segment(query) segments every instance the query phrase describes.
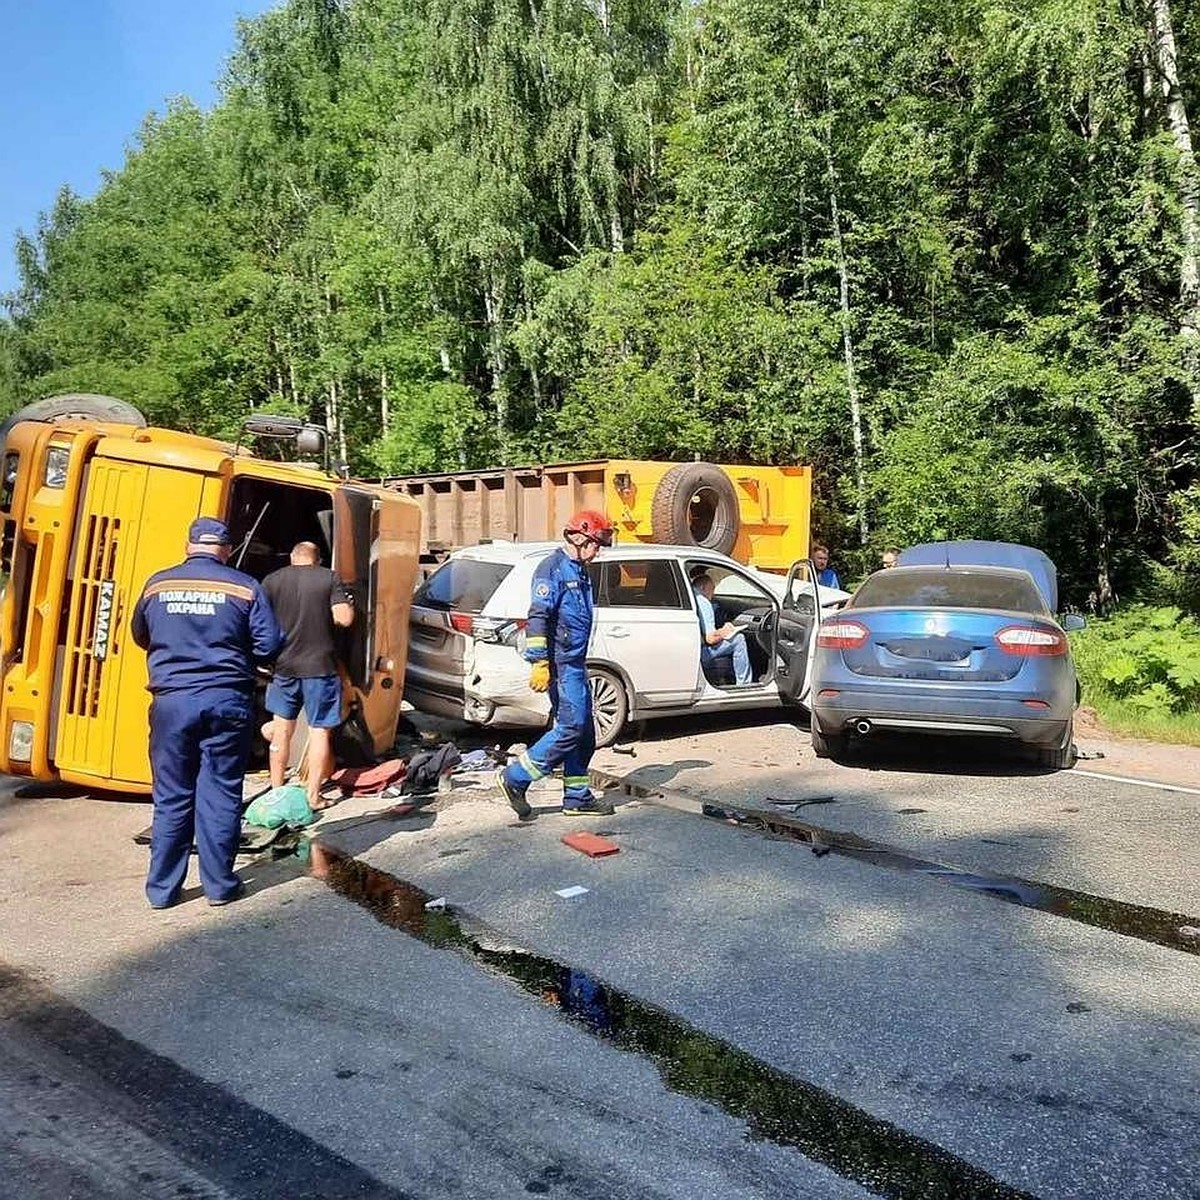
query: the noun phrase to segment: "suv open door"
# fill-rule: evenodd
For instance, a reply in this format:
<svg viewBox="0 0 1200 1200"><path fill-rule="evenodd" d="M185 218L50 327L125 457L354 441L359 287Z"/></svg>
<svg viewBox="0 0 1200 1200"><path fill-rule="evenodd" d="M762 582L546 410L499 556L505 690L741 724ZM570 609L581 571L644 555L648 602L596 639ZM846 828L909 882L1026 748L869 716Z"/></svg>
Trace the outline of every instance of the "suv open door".
<svg viewBox="0 0 1200 1200"><path fill-rule="evenodd" d="M782 702L808 706L812 664L818 626L821 619L816 569L810 559L794 562L789 570L777 622L775 641L776 659L775 677Z"/></svg>

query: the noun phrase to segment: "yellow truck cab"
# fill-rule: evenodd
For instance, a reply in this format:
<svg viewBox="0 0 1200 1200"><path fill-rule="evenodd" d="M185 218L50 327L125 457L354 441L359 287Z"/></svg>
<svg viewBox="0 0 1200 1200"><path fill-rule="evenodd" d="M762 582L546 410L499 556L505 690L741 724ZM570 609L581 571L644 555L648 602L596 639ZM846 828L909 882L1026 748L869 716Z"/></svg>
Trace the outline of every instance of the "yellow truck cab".
<svg viewBox="0 0 1200 1200"><path fill-rule="evenodd" d="M356 597L356 618L343 643L347 723L374 754L385 754L393 745L403 689L410 603L419 564L420 510L416 502L392 490L341 478L315 466L273 460L216 440L145 425L135 410L104 397L72 396L37 402L5 422L0 463L0 576L0 770L19 776L129 792L150 791L146 655L134 644L128 624L147 577L183 559L188 525L200 514L224 519L235 542L230 564L259 579L285 564L294 543L312 540ZM248 434L290 439L310 453L320 431L285 417L246 422Z"/></svg>

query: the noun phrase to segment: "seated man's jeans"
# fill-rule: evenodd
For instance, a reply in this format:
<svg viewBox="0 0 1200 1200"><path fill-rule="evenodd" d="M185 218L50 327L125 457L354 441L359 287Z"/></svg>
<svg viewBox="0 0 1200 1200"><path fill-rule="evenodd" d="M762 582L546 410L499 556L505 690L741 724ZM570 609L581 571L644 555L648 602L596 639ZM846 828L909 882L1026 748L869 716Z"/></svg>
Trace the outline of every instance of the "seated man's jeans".
<svg viewBox="0 0 1200 1200"><path fill-rule="evenodd" d="M702 665L732 656L735 680L738 685L752 683L752 672L748 648L744 634L739 632L715 645L702 645Z"/></svg>

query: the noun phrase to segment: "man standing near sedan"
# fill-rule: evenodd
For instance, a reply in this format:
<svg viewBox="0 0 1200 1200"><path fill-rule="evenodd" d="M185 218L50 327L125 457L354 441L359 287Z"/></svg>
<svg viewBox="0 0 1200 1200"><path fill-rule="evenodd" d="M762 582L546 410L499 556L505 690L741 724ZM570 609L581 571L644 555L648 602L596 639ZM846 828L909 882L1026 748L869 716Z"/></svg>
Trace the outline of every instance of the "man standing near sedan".
<svg viewBox="0 0 1200 1200"><path fill-rule="evenodd" d="M211 906L221 906L241 896L244 887L232 869L240 833L243 779L252 737L255 668L272 660L284 639L262 588L255 579L227 565L232 543L224 522L201 516L189 528L186 561L149 578L131 619L135 644L148 652L150 748L154 813L146 894L152 908L167 909L179 901L194 836L202 886Z"/></svg>
<svg viewBox="0 0 1200 1200"><path fill-rule="evenodd" d="M828 548L823 545L818 544L813 546L811 552L813 564L817 572L817 583L822 587L836 589L841 589L840 579L835 569L830 566L830 554Z"/></svg>
<svg viewBox="0 0 1200 1200"><path fill-rule="evenodd" d="M266 708L273 716L269 760L272 787L283 786L299 714L303 709L309 728L306 787L309 807L317 812L334 802L321 800L321 787L333 772L332 731L340 724L342 691L335 644L335 627L349 627L354 621L353 597L329 569L320 565L320 551L313 542L298 542L290 554L290 564L268 575L262 585L279 619L285 638L266 697Z"/></svg>

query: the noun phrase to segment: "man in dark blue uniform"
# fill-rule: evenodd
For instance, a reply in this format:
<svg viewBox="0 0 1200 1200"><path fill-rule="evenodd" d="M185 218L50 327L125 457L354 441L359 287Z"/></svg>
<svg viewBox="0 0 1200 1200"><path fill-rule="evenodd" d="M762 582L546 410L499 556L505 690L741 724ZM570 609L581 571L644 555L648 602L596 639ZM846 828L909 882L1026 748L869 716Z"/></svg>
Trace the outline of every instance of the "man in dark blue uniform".
<svg viewBox="0 0 1200 1200"><path fill-rule="evenodd" d="M546 734L496 776L499 788L521 820L533 815L525 795L531 782L548 775L561 763L564 773L563 814L612 815L612 805L593 796L588 784L588 765L595 749L595 732L586 657L593 621L593 599L587 565L595 559L601 547L612 544L613 525L605 515L587 510L577 513L564 529L564 543L537 566L532 581L525 656L532 664L529 686L536 692L549 692L553 724Z"/></svg>
<svg viewBox="0 0 1200 1200"><path fill-rule="evenodd" d="M194 836L198 851L201 883L210 905L219 906L239 897L244 887L232 870L240 832L243 778L254 724L253 697L256 664L267 664L281 647L284 635L257 580L226 565L232 546L225 524L202 516L190 525L186 561L150 577L136 606L132 622L133 640L148 653L150 708L150 751L154 812L146 893L152 908L168 908L178 901Z"/></svg>

